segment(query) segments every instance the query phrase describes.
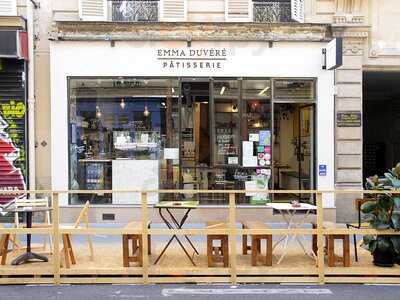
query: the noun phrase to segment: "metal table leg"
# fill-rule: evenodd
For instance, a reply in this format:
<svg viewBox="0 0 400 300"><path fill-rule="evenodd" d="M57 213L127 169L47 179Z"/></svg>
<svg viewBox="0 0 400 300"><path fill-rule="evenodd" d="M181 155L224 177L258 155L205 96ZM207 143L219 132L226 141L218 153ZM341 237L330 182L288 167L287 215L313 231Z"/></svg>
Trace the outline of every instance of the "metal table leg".
<svg viewBox="0 0 400 300"><path fill-rule="evenodd" d="M45 262L49 261L48 260L48 258L44 256L31 252L31 235L29 232L27 235L27 246L26 253L23 254L14 259L11 263L13 265L18 265L29 262L29 261L33 260L37 260ZM32 228L32 212L27 211L26 214L26 222L27 228Z"/></svg>
<svg viewBox="0 0 400 300"><path fill-rule="evenodd" d="M181 229L185 222L188 216L191 209L187 209L187 210L184 216L179 223L176 219L177 218L173 218L173 223L174 223L176 227L173 226L162 213L162 208L159 208L159 214L161 218L170 230L171 229ZM174 234L170 239L163 249L159 256L157 258L154 264L157 264L174 239L176 239L176 240L191 262L195 267L196 265L192 258L178 237ZM172 214L167 208L167 210L171 216ZM191 244L194 249L195 249L193 245L194 244ZM196 249L196 253L198 253L197 251Z"/></svg>

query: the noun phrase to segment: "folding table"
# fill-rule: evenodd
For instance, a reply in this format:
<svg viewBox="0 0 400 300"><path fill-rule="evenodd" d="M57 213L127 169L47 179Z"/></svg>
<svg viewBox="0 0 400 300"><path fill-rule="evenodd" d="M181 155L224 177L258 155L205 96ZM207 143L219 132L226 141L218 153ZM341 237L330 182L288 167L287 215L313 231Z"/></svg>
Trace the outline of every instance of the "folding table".
<svg viewBox="0 0 400 300"><path fill-rule="evenodd" d="M316 211L317 207L316 206L304 203L300 203L301 206L295 207L290 203L268 203L267 206L278 212L282 217L287 225L287 228L290 229L301 228L304 223L306 222L307 218L312 211ZM274 245L273 249L275 249L280 243L284 241L283 252L277 263L278 265L287 254L288 244L295 239L302 249L305 254L314 258L315 260L315 255L312 251L308 253L304 245L304 236L293 235L291 240L289 234L282 238ZM294 220L295 216L300 214L298 213L302 213L302 217L297 221ZM303 243L300 238L300 236L303 240Z"/></svg>
<svg viewBox="0 0 400 300"><path fill-rule="evenodd" d="M159 214L161 218L166 225L170 229L181 229L185 223L191 211L199 206L199 201L165 201L154 205L154 208L158 208ZM192 257L178 236L174 234L165 246L160 254L156 260L154 264L157 264L174 239L176 240L191 262L195 267L196 265ZM199 255L199 253L193 244L193 243L187 235L182 235L186 240L194 251L193 256L196 254ZM175 214L176 210L185 210L183 217L179 221ZM168 217L164 216L163 210L165 210L169 216L169 221Z"/></svg>

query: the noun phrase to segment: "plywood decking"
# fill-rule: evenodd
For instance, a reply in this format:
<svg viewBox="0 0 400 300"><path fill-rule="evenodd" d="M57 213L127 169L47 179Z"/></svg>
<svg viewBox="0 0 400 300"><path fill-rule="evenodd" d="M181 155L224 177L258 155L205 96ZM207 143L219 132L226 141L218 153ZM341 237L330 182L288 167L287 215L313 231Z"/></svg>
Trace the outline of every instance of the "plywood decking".
<svg viewBox="0 0 400 300"><path fill-rule="evenodd" d="M95 193L91 191L68 191L62 192L48 191L52 194L53 206L53 228L0 228L0 233L21 234L31 233L36 234L52 234L54 243L54 251L48 263L33 263L20 266L11 266L10 262L16 253L9 254L6 266L0 266L0 284L52 283L56 284L67 283L177 283L185 282L203 283L251 283L264 282L335 283L400 283L400 267L380 268L373 266L371 255L360 248L359 263L352 262L352 267L326 267L323 247L324 235L337 234L357 235L372 234L398 235L400 232L391 230L378 231L373 229L349 229L343 228L323 229L322 193L344 194L350 192L373 193L369 191L268 191L268 193L307 193L316 194L317 206L317 229L302 228L298 229L249 229L243 230L237 228L235 195L245 193L245 191L208 191L168 190L166 191L121 191L141 193L141 220L144 230L136 230L120 228L60 228L58 197L60 193ZM147 193L198 193L229 193L228 228L224 229L148 229L146 225L149 220L149 209L147 205ZM68 269L59 266L62 259L60 255L60 235L70 233L74 239L75 234L105 235L122 236L122 234L142 233L143 253L147 253L147 233L154 237L152 256L143 255L143 267L122 267L122 242L97 244L94 247L94 261L90 260L89 250L83 245L77 245L73 242L77 264ZM275 238L279 235L308 235L308 247L311 252L311 235L317 235L318 246L317 261L310 259L295 245L280 265L276 263L280 248L275 249L272 267L263 266L251 267L250 256L240 255L241 241L239 237L243 234L272 234ZM156 267L153 263L163 244L160 236L171 236L172 234L181 235L185 234L205 237L208 234L228 234L230 238L230 268L207 268L205 240L195 242L201 254L195 259L197 266L194 268L175 244ZM33 194L47 191L29 191ZM117 191L104 191L104 193L112 193ZM266 191L253 191L262 193Z"/></svg>

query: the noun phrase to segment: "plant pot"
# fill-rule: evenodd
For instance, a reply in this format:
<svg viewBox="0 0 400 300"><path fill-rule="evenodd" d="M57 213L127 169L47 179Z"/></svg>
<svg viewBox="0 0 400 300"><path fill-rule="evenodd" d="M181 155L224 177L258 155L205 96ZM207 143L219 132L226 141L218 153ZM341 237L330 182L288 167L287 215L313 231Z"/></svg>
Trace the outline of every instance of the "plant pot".
<svg viewBox="0 0 400 300"><path fill-rule="evenodd" d="M390 251L384 252L377 250L373 253L373 258L374 258L373 262L376 266L383 267L392 267L394 266L395 258L392 252Z"/></svg>

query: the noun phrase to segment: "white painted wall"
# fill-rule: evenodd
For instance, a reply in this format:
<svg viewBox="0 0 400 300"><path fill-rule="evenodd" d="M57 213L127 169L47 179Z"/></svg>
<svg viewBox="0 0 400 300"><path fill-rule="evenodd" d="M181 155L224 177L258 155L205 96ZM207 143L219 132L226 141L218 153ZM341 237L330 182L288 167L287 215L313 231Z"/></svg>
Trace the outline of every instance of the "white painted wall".
<svg viewBox="0 0 400 300"><path fill-rule="evenodd" d="M267 43L231 42L192 42L192 49L208 48L221 49L225 48L228 52L226 60L222 61L220 69L185 69L173 70L161 67L163 61L157 60L157 49L164 48L177 48L186 49L186 42L117 42L115 47L111 47L109 42L95 42L53 41L50 46L51 64L52 164L52 188L56 190L68 190L68 121L67 76L147 76L159 77L168 76L243 77L298 77L317 78L317 94L318 98L317 113L317 125L318 147L317 156L318 164L326 164L328 168L327 176L318 178L318 189L334 190L334 76L333 71L322 70L322 57L321 50L326 43L275 43L273 48L268 48ZM324 199L324 207L334 207L333 196L326 195ZM67 197L60 198L62 205L67 205Z"/></svg>

